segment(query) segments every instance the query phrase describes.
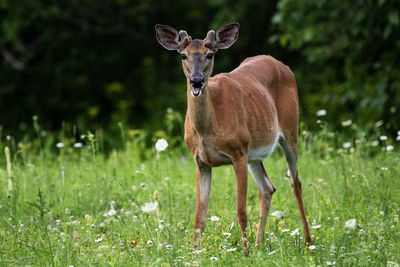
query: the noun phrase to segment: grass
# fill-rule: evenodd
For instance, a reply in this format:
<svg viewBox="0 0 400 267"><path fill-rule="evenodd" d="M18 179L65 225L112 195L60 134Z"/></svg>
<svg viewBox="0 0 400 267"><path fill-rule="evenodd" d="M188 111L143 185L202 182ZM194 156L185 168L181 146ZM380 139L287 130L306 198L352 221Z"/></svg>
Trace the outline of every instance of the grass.
<svg viewBox="0 0 400 267"><path fill-rule="evenodd" d="M3 153L0 159L0 265L67 266L105 265L192 266L257 266L266 265L289 266L324 266L332 264L343 266L397 266L400 262L400 225L398 221L400 198L400 155L396 147L387 152L388 140L382 140L376 146L365 140L362 132L357 131L351 135L350 142L342 147L346 140L327 131L316 134L303 131L299 156L299 175L303 185L304 201L313 239L313 249L307 249L304 244L301 220L289 181L285 176L287 168L280 148L265 162L266 169L277 190L272 199L271 212L280 211L284 216L268 216L266 240L260 248L254 247L259 205L257 188L255 182L249 181L247 212L249 221L247 229L251 246L250 256L241 248L240 231L236 221L235 181L233 169L229 166L214 169L211 196L204 235L199 249L194 250L192 242L196 202L195 171L194 161L180 145L158 153L153 149L145 149L138 138L128 139L124 149L106 155L98 150L96 137L88 134L84 147L73 147L73 143L64 142L64 146L46 145L46 140L26 140L18 146L9 140L0 145L12 148L9 162Z"/></svg>

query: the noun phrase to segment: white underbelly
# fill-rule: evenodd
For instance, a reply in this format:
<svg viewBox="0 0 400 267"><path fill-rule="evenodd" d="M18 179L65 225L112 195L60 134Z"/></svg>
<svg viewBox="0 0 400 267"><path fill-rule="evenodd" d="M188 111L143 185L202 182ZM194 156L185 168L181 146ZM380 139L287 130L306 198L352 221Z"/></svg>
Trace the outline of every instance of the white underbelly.
<svg viewBox="0 0 400 267"><path fill-rule="evenodd" d="M262 161L266 159L275 149L279 139L280 135L279 133L273 144L267 146L254 149L250 149L248 152L248 162Z"/></svg>

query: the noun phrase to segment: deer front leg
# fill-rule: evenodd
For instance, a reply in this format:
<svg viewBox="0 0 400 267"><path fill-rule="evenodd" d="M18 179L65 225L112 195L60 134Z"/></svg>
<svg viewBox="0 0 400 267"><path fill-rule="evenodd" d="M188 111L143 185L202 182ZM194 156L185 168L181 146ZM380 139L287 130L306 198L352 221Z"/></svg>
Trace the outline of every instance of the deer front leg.
<svg viewBox="0 0 400 267"><path fill-rule="evenodd" d="M205 226L208 204L211 187L211 167L208 166L200 162L197 162L196 176L197 194L197 204L196 211L195 228L195 232L194 236L195 246L199 246L201 236Z"/></svg>
<svg viewBox="0 0 400 267"><path fill-rule="evenodd" d="M248 251L248 244L246 231L247 223L247 214L246 209L247 191L248 181L247 156L243 156L238 160L233 162L233 164L236 176L236 187L237 209L237 217L239 225L241 230L243 243L244 248Z"/></svg>

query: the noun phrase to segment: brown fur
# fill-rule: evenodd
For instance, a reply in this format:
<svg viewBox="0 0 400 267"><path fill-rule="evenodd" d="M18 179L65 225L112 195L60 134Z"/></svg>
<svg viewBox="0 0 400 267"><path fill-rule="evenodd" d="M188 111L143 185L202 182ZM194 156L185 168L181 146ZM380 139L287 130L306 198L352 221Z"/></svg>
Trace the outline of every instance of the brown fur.
<svg viewBox="0 0 400 267"><path fill-rule="evenodd" d="M197 164L196 178L197 190L197 203L195 229L195 240L199 239L204 228L211 185L211 168L227 164L233 164L236 176L237 216L242 233L244 247L248 248L246 232L247 221L246 204L248 173L248 153L253 150L273 146L278 139L284 150L286 159L291 170L292 185L298 204L303 223L307 246L311 243L308 227L302 200L301 184L297 174L297 148L299 107L296 82L293 74L287 66L270 56L263 55L247 58L235 69L228 73L222 73L210 78L213 67L213 57L209 58L210 53L229 47L237 40L239 25L234 23L223 27L215 33L211 30L204 41L194 40L189 42L171 37L172 27L161 25L156 26L157 38L162 45L168 49L178 47L178 51L183 57L182 64L183 70L187 78L187 96L188 104L185 125L185 141ZM260 220L257 235L256 246L261 242L264 234L264 229L271 198L275 190L265 171L261 161L252 166L259 186L259 193L261 206L260 213ZM193 96L191 77L204 77L205 84L199 96Z"/></svg>

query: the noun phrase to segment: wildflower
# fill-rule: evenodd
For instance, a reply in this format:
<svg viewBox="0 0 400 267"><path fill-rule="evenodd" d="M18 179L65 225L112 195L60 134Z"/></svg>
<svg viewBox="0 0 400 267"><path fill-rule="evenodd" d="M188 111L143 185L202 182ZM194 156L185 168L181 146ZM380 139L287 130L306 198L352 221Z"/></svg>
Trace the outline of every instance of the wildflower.
<svg viewBox="0 0 400 267"><path fill-rule="evenodd" d="M308 249L313 250L317 249L316 248L316 246L314 245L312 245L308 247Z"/></svg>
<svg viewBox="0 0 400 267"><path fill-rule="evenodd" d="M102 241L103 241L103 237L101 237L96 239L95 238L94 242L98 243Z"/></svg>
<svg viewBox="0 0 400 267"><path fill-rule="evenodd" d="M400 141L400 135L396 137L396 141Z"/></svg>
<svg viewBox="0 0 400 267"><path fill-rule="evenodd" d="M73 146L75 147L73 148L80 148L84 145L82 143L78 142L76 144L75 142Z"/></svg>
<svg viewBox="0 0 400 267"><path fill-rule="evenodd" d="M137 243L137 241L136 240L132 240L131 243L131 245L135 246Z"/></svg>
<svg viewBox="0 0 400 267"><path fill-rule="evenodd" d="M222 235L229 237L231 236L231 233L227 232L223 232Z"/></svg>
<svg viewBox="0 0 400 267"><path fill-rule="evenodd" d="M165 244L164 246L167 250L172 249L172 245L170 244Z"/></svg>
<svg viewBox="0 0 400 267"><path fill-rule="evenodd" d="M372 146L378 146L379 144L379 142L377 141L373 141L369 144Z"/></svg>
<svg viewBox="0 0 400 267"><path fill-rule="evenodd" d="M152 246L153 245L153 241L152 240L148 240L147 243L148 246Z"/></svg>
<svg viewBox="0 0 400 267"><path fill-rule="evenodd" d="M315 229L317 229L321 227L321 225L314 225L310 228Z"/></svg>
<svg viewBox="0 0 400 267"><path fill-rule="evenodd" d="M364 234L366 232L362 229L360 229L359 233L362 234Z"/></svg>
<svg viewBox="0 0 400 267"><path fill-rule="evenodd" d="M325 116L327 113L327 111L323 109L322 110L318 110L316 114L318 117Z"/></svg>
<svg viewBox="0 0 400 267"><path fill-rule="evenodd" d="M59 148L63 148L64 147L64 143L60 142L56 144L56 147Z"/></svg>
<svg viewBox="0 0 400 267"><path fill-rule="evenodd" d="M386 140L387 140L387 136L383 135L378 138L383 141Z"/></svg>
<svg viewBox="0 0 400 267"><path fill-rule="evenodd" d="M220 219L216 216L211 216L210 220L213 221L219 221Z"/></svg>
<svg viewBox="0 0 400 267"><path fill-rule="evenodd" d="M344 143L343 143L342 147L346 149L351 147L351 143L350 142L346 142Z"/></svg>
<svg viewBox="0 0 400 267"><path fill-rule="evenodd" d="M380 211L381 212L379 213L382 217L384 215L384 211Z"/></svg>
<svg viewBox="0 0 400 267"><path fill-rule="evenodd" d="M210 260L214 261L218 261L218 258L213 256L212 257L211 255Z"/></svg>
<svg viewBox="0 0 400 267"><path fill-rule="evenodd" d="M345 228L348 228L354 230L356 226L356 219L352 218L354 219L347 220L345 223Z"/></svg>
<svg viewBox="0 0 400 267"><path fill-rule="evenodd" d="M296 228L296 229L292 231L290 235L292 236L299 235L299 228Z"/></svg>
<svg viewBox="0 0 400 267"><path fill-rule="evenodd" d="M275 210L277 211L272 212L271 215L272 216L279 220L280 219L283 217L283 213L281 211Z"/></svg>
<svg viewBox="0 0 400 267"><path fill-rule="evenodd" d="M342 122L342 126L345 127L350 126L352 124L352 120L347 120Z"/></svg>
<svg viewBox="0 0 400 267"><path fill-rule="evenodd" d="M394 219L394 223L395 221L397 224L398 220L398 215L395 215Z"/></svg>
<svg viewBox="0 0 400 267"><path fill-rule="evenodd" d="M103 214L103 216L108 217L110 217L116 214L116 211L112 205L111 204L111 209L107 212Z"/></svg>
<svg viewBox="0 0 400 267"><path fill-rule="evenodd" d="M141 208L142 211L145 212L151 212L156 210L158 205L158 202L148 202L144 204Z"/></svg>
<svg viewBox="0 0 400 267"><path fill-rule="evenodd" d="M185 156L184 154L181 158L181 160L183 163L186 162L187 158L186 154Z"/></svg>
<svg viewBox="0 0 400 267"><path fill-rule="evenodd" d="M267 254L270 255L271 255L277 252L276 250L274 251L272 251Z"/></svg>
<svg viewBox="0 0 400 267"><path fill-rule="evenodd" d="M395 148L391 145L387 145L389 146L386 146L386 150L389 151L391 151Z"/></svg>
<svg viewBox="0 0 400 267"><path fill-rule="evenodd" d="M164 229L164 225L163 224L159 224L158 228L161 230L163 230Z"/></svg>
<svg viewBox="0 0 400 267"><path fill-rule="evenodd" d="M381 167L381 170L386 171L389 169L386 167Z"/></svg>
<svg viewBox="0 0 400 267"><path fill-rule="evenodd" d="M158 139L155 145L155 148L157 152L159 152L163 151L168 147L168 143L165 139L161 138L162 139Z"/></svg>
<svg viewBox="0 0 400 267"><path fill-rule="evenodd" d="M87 219L87 221L91 219L91 216L86 214L84 217L86 221Z"/></svg>
<svg viewBox="0 0 400 267"><path fill-rule="evenodd" d="M281 232L286 232L291 231L289 229L285 228L286 229L282 229Z"/></svg>
<svg viewBox="0 0 400 267"><path fill-rule="evenodd" d="M236 251L237 248L230 248L225 251L229 252Z"/></svg>
<svg viewBox="0 0 400 267"><path fill-rule="evenodd" d="M325 263L328 265L335 265L336 263L336 261L331 262L329 261Z"/></svg>

